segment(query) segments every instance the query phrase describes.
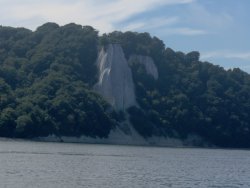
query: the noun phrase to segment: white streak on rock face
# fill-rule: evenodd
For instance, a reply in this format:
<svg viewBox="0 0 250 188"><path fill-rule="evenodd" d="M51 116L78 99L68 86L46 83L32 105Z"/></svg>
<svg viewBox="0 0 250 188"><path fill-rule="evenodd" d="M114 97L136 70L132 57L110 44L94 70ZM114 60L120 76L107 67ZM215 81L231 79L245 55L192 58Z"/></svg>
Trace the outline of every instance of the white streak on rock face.
<svg viewBox="0 0 250 188"><path fill-rule="evenodd" d="M133 55L129 58L129 62L137 62L143 65L144 65L145 69L147 73L147 74L152 75L155 80L159 79L158 78L158 70L152 58L148 56L137 55Z"/></svg>
<svg viewBox="0 0 250 188"><path fill-rule="evenodd" d="M100 94L117 110L124 110L136 104L135 94L134 89L134 85L131 70L125 57L122 49L120 45L116 44L111 44L107 46L106 52L103 48L99 53L97 63L99 71L99 79L98 83L93 88Z"/></svg>

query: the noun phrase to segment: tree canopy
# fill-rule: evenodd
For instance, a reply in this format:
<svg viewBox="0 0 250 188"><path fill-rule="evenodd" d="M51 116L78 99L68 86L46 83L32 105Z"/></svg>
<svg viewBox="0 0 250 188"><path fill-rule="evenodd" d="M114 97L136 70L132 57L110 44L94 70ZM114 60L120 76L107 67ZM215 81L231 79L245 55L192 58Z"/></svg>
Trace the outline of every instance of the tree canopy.
<svg viewBox="0 0 250 188"><path fill-rule="evenodd" d="M61 27L54 23L46 23L33 32L24 28L0 27L0 136L28 138L53 134L57 135L76 136L85 135L95 137L107 137L111 129L118 125L124 119L119 117L119 112L115 112L106 101L92 90L93 86L97 81L97 72L96 61L99 47L112 43L120 43L127 59L134 54L144 55L152 57L159 71L159 78L156 80L146 73L144 66L136 61L130 63L135 85L137 101L139 106L128 109L130 120L136 130L144 137L157 136L169 136L184 139L191 134L195 134L216 145L226 147L250 147L250 75L237 68L226 70L219 66L199 60L200 54L196 51L188 53L176 52L170 48L166 48L161 40L146 33L128 32L121 32L117 31L99 36L97 31L90 26L77 25L72 23Z"/></svg>

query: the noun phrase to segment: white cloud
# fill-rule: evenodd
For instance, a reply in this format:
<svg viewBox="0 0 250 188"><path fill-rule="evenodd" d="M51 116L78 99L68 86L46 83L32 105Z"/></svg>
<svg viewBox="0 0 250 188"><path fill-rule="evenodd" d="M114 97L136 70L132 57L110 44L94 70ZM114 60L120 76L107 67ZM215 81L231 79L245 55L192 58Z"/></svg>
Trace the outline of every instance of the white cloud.
<svg viewBox="0 0 250 188"><path fill-rule="evenodd" d="M204 59L216 58L220 58L233 59L237 59L250 61L250 52L234 52L223 50L225 51L219 51L205 52L201 54L201 59L206 60Z"/></svg>
<svg viewBox="0 0 250 188"><path fill-rule="evenodd" d="M218 29L222 28L223 29L230 25L233 21L233 17L228 13L224 11L219 11L221 12L216 11L212 11L212 9L208 10L203 4L197 2L197 3L190 4L188 7L188 13L186 17L184 18L187 22L209 28L213 30L214 29ZM215 0L214 2L210 2L212 3L217 3ZM212 6L216 6L216 4L215 5Z"/></svg>
<svg viewBox="0 0 250 188"><path fill-rule="evenodd" d="M195 29L187 27L177 27L175 28L167 28L161 31L162 34L167 35L181 35L190 36L203 35L208 33L207 31L199 29Z"/></svg>
<svg viewBox="0 0 250 188"><path fill-rule="evenodd" d="M126 26L121 28L121 30L125 31L130 30L148 30L160 28L168 26L175 24L179 22L179 18L177 17L173 17L167 18L161 17L159 18L154 18L146 20L142 20L139 22L133 22L130 24Z"/></svg>
<svg viewBox="0 0 250 188"><path fill-rule="evenodd" d="M122 31L132 30L133 31L150 31L155 34L163 36L172 35L173 35L194 36L208 34L208 32L204 30L200 29L193 28L187 27L182 27L179 25L183 24L181 19L176 16L172 16L174 17L165 18L165 17L146 19L148 20L141 20L137 22L133 22L124 27L121 28Z"/></svg>
<svg viewBox="0 0 250 188"><path fill-rule="evenodd" d="M71 22L75 22L84 25L91 25L98 29L102 32L108 32L114 29L114 25L140 13L155 9L164 5L183 4L188 4L193 2L196 0L137 0L133 1L123 0L83 0L75 0L71 1L61 0L52 0L54 1L46 0L41 1L35 0L25 0L21 1L17 0L0 0L0 23L5 25L20 26L30 27L28 28L34 29L45 22L49 21L56 22L62 25ZM138 23L134 26L139 27Z"/></svg>

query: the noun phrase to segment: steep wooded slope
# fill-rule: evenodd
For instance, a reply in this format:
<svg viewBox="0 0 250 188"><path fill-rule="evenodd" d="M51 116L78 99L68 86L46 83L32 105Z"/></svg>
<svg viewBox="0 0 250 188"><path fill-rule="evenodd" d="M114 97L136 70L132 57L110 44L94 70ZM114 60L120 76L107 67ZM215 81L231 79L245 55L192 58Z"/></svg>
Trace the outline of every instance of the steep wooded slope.
<svg viewBox="0 0 250 188"><path fill-rule="evenodd" d="M110 130L123 122L125 118L129 118L135 129L144 137L159 136L177 137L184 140L188 135L198 135L213 144L226 147L250 147L250 75L237 68L227 71L220 67L207 62L200 62L198 52L191 52L187 54L176 52L169 48L165 48L164 43L156 37L152 37L147 33L121 32L117 31L99 36L97 31L89 26L82 26L74 24L69 24L61 27L53 23L47 23L40 27L35 32L22 28L0 27L0 136L11 137L26 137L46 136L50 134L72 136L85 135L95 137L108 137ZM96 92L95 85L101 80L97 64L98 54L103 47L103 54L108 53L109 45L119 45L124 54L124 59L131 70L135 93L135 101L124 108L114 108L113 104L103 96L101 92ZM146 64L142 61L152 62Z"/></svg>

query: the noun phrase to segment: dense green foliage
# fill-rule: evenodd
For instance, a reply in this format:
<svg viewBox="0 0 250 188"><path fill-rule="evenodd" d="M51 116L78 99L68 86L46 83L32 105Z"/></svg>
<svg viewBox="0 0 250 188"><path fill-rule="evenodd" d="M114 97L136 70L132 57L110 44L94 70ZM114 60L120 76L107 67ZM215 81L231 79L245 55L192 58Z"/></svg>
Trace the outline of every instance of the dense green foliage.
<svg viewBox="0 0 250 188"><path fill-rule="evenodd" d="M52 23L48 23L38 28L35 32L24 29L18 29L6 27L0 27L0 93L1 91L0 108L1 113L0 120L0 136L15 137L27 137L46 136L50 134L74 136L79 136L83 134L93 136L106 137L109 133L110 129L115 125L115 121L112 117L109 105L99 96L91 91L91 87L96 81L96 67L94 64L97 54L98 33L92 27L69 24L62 27Z"/></svg>
<svg viewBox="0 0 250 188"><path fill-rule="evenodd" d="M131 116L131 120L138 132L145 136L160 135L164 135L173 136L177 133L181 138L185 138L191 134L199 135L208 141L217 145L225 147L250 147L250 75L237 68L232 70L225 71L222 67L216 66L206 62L199 62L199 52L191 52L187 54L180 52L175 52L171 49L165 47L162 41L145 33L122 32L114 32L103 36L102 43L116 42L121 44L125 52L127 57L136 53L150 56L154 59L159 71L159 79L155 81L152 76L148 75L145 70L144 66L135 61L131 63L133 75L136 86L136 90L137 100L141 108L133 107L129 109Z"/></svg>
<svg viewBox="0 0 250 188"><path fill-rule="evenodd" d="M146 73L144 66L135 61L130 63L136 88L137 101L140 107L131 107L128 111L130 115L130 119L137 131L145 137L156 135L172 136L184 138L191 134L199 135L209 142L224 147L250 147L250 75L236 68L227 71L220 67L199 60L199 52L192 52L185 54L165 47L164 43L156 37L151 37L148 33L122 32L115 32L98 37L98 32L91 27L71 24L60 27L56 24L48 23L38 28L35 32L22 28L0 27L0 136L11 137L25 137L46 136L50 134L74 136L84 135L106 137L111 129L116 126L118 116L106 102L90 89L97 80L97 70L95 64L97 56L98 46L113 43L121 43L127 59L134 54L146 55L153 58L159 72L159 80L155 79Z"/></svg>

